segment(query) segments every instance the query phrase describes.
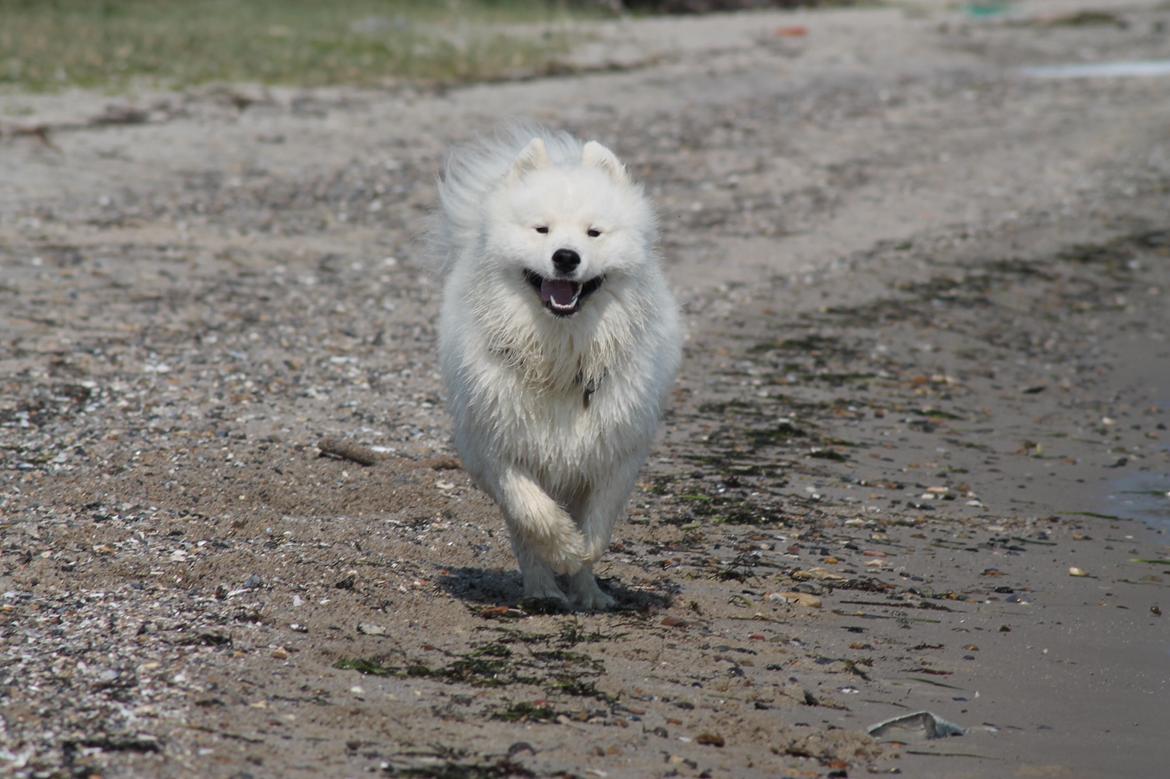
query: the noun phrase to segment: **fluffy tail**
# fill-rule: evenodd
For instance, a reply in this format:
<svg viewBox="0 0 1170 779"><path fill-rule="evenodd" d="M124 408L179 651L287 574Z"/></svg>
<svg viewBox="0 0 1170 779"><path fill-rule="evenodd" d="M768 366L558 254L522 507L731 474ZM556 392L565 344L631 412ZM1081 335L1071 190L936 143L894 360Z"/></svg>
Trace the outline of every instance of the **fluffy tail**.
<svg viewBox="0 0 1170 779"><path fill-rule="evenodd" d="M500 481L500 503L515 541L530 550L558 573L575 574L582 566L587 552L584 538L569 514L562 508L531 478L513 469L508 469Z"/></svg>
<svg viewBox="0 0 1170 779"><path fill-rule="evenodd" d="M553 165L579 165L582 154L582 143L567 133L550 130L539 125L519 124L502 129L493 135L454 149L448 155L438 184L441 208L432 229L429 244L440 270L447 271L460 252L474 246L482 230L483 201L504 179L512 168L521 152L532 139L541 138Z"/></svg>

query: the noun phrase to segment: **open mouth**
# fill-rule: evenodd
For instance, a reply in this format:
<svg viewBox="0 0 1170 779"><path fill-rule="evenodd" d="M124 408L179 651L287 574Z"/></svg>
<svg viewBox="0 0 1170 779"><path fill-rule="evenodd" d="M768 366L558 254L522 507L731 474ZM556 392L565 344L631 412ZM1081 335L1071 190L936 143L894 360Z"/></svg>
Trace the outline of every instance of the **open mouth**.
<svg viewBox="0 0 1170 779"><path fill-rule="evenodd" d="M526 269L523 274L527 282L536 289L546 309L558 317L566 317L577 313L586 298L600 287L604 279L602 275L583 283L561 279L547 279L532 271Z"/></svg>

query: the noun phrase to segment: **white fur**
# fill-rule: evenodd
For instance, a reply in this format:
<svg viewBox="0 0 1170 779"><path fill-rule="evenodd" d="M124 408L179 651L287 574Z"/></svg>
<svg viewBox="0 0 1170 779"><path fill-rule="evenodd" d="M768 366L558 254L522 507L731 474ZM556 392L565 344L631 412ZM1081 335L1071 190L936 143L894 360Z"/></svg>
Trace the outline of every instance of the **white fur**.
<svg viewBox="0 0 1170 779"><path fill-rule="evenodd" d="M595 141L583 144L568 135L537 128L522 128L456 151L448 159L440 185L442 209L435 237L445 283L440 330L440 358L458 448L467 470L502 509L522 573L525 595L567 600L555 576L565 574L572 603L585 609L607 608L614 602L596 584L591 568L605 550L651 444L680 359L679 313L658 265L654 214L648 200L613 153ZM546 309L537 290L525 278L525 269L549 279L557 276L551 257L557 249L571 249L581 256L575 278L584 281L604 275L603 283L571 317L558 317Z"/></svg>

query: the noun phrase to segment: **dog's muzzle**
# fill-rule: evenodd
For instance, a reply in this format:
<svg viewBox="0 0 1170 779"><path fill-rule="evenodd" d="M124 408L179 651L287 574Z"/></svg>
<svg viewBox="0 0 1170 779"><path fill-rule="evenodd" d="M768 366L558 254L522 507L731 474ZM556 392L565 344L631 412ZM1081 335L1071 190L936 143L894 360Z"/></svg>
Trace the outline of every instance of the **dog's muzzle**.
<svg viewBox="0 0 1170 779"><path fill-rule="evenodd" d="M579 311L586 298L601 287L604 277L599 276L583 283L564 279L547 279L530 270L524 270L524 278L538 293L545 308L557 317L571 316Z"/></svg>

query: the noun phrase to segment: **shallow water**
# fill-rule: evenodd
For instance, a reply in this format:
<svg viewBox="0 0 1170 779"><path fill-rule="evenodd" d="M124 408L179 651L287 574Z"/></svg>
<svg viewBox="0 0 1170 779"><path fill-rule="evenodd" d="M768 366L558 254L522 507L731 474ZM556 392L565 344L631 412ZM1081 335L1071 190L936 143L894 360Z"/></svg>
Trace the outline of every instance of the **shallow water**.
<svg viewBox="0 0 1170 779"><path fill-rule="evenodd" d="M1102 513L1128 519L1140 520L1156 527L1170 530L1170 472L1133 472L1109 482L1109 491L1105 496L1102 506Z"/></svg>
<svg viewBox="0 0 1170 779"><path fill-rule="evenodd" d="M1170 60L1135 60L1094 63L1076 63L1047 66L1038 66L1025 68L1021 71L1026 77L1048 79L1104 78L1113 77L1147 77L1170 76Z"/></svg>

